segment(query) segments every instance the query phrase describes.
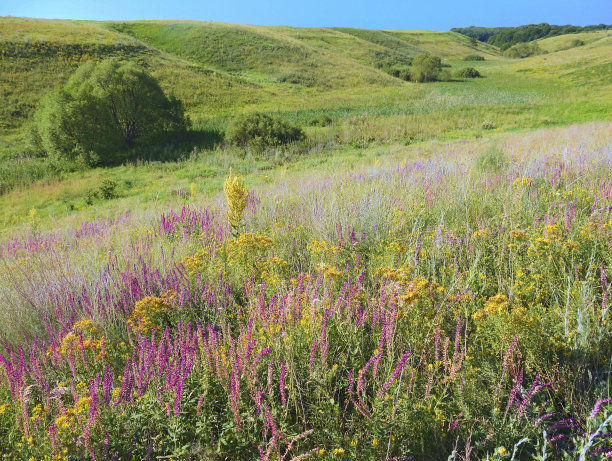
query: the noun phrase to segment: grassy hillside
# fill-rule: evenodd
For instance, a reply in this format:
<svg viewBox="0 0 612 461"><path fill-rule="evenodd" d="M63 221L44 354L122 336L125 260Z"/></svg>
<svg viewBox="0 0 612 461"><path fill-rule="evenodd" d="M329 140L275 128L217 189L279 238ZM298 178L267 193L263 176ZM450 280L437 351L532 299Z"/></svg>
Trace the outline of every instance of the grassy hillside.
<svg viewBox="0 0 612 461"><path fill-rule="evenodd" d="M193 137L183 146L167 153L164 146L143 158L148 160L187 157L196 149L198 158L232 158L232 163L244 171L294 161L291 154L278 154L272 159L239 158L230 151L219 154L208 150L223 139L210 132L222 133L231 117L240 111L261 111L274 114L304 128L314 152L333 145L335 152L387 144L404 145L431 139L459 139L484 135L482 122L489 121L496 132L611 119L612 107L610 72L612 43L606 31L572 35L583 39L586 45L566 50L563 36L540 41L549 53L522 60L504 59L495 47L481 43L473 48L468 37L452 32L373 30L342 28L304 28L251 26L189 21L83 22L0 17L0 157L14 159L0 165L0 193L23 188L38 180L50 181L53 191L66 175L53 169L43 160L23 155L26 127L40 98L50 89L62 85L83 61L117 55L140 62L159 80L163 88L183 100L194 123ZM465 66L476 67L485 78L418 84L406 82L388 74L392 66L408 67L412 58L421 52L440 56L451 73ZM4 224L24 212L18 203L29 204L20 190L10 197L14 212L6 212ZM310 127L312 120L324 115L332 120L325 127ZM469 54L480 54L486 61L467 62L462 59ZM221 175L224 168L212 169ZM50 214L58 212L51 205ZM37 207L48 208L37 201Z"/></svg>
<svg viewBox="0 0 612 461"><path fill-rule="evenodd" d="M7 459L262 459L412 459L420 461L447 459L580 459L596 461L611 453L612 325L609 321L612 218L612 37L604 33L576 34L585 44L574 47L562 36L539 41L547 53L520 60L507 59L494 47L452 32L249 26L189 21L83 22L0 18L0 409L0 455ZM194 125L177 144L155 144L137 151L140 158L120 165L82 170L27 151L23 139L36 104L47 91L63 84L82 62L112 56L136 60L158 79L164 90L183 99ZM222 133L236 113L261 110L304 128L305 140L261 152L224 143ZM440 57L451 76L464 67L476 67L484 77L415 84L392 76L422 52ZM485 57L485 61L464 61L472 53Z"/></svg>
<svg viewBox="0 0 612 461"><path fill-rule="evenodd" d="M448 110L448 104L440 104L440 86L444 95L469 92L489 97L477 97L505 117L508 127L522 125L510 114L520 112L507 106L520 104L520 111L531 110L533 105L525 105L524 87L538 94L538 104L544 104L548 101L546 92L562 83L563 73L558 76L548 63L552 56L538 57L533 60L535 72L516 73L515 63L501 58L496 48L486 44L473 48L468 37L452 32L373 30L342 28L301 28L249 26L202 22L164 22L158 21L102 23L0 18L1 82L0 129L5 151L19 144L19 135L33 112L36 103L49 88L62 84L82 61L110 56L122 56L140 61L161 81L163 87L184 100L195 122L223 126L230 115L239 110L280 111L283 116L303 124L321 112L329 113L341 122L352 115L410 113L421 112L421 107L430 107L429 111ZM476 63L488 78L449 86L448 84L416 85L404 82L383 71L392 66L408 66L410 59L420 53L429 53L439 56L454 69L466 65L462 60L464 56L476 53L485 57L487 61ZM588 49L583 48L567 61L570 66L592 58L580 55ZM598 39L602 48L601 60L605 61L610 44ZM530 77L540 69L547 79L545 83ZM488 108L482 109L477 117L488 118ZM501 98L493 97L501 88L507 94ZM457 120L456 125L472 123L468 120ZM462 117L453 111L448 117Z"/></svg>

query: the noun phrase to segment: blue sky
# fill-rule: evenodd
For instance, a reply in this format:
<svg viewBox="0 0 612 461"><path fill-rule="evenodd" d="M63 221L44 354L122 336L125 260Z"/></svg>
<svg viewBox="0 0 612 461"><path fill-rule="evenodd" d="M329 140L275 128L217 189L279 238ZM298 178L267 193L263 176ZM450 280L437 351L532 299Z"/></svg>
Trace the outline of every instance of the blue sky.
<svg viewBox="0 0 612 461"><path fill-rule="evenodd" d="M0 15L55 18L113 20L172 19L210 20L224 22L265 25L316 26L343 26L373 28L447 30L453 27L463 27L472 25L489 26L513 26L532 23L569 24L579 25L612 23L612 0L377 0L267 0L147 0L141 1L119 0L0 0Z"/></svg>

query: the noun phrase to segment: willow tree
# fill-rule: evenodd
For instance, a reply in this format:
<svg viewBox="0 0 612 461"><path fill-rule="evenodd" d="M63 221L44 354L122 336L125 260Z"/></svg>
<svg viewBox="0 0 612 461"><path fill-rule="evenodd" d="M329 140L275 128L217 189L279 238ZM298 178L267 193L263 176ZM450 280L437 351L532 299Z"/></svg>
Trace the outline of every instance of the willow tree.
<svg viewBox="0 0 612 461"><path fill-rule="evenodd" d="M79 68L64 87L50 92L41 102L36 112L32 140L35 147L49 156L74 160L80 159L88 164L109 163L116 153L161 141L167 132L186 129L187 122L181 102L173 97L166 96L154 77L135 63L113 58L99 62L90 61Z"/></svg>

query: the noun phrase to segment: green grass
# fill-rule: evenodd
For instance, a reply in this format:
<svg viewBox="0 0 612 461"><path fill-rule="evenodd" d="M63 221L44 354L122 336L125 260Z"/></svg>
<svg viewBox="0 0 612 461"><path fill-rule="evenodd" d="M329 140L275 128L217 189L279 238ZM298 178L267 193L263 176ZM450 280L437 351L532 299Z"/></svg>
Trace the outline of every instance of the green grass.
<svg viewBox="0 0 612 461"><path fill-rule="evenodd" d="M118 176L123 197L134 197L139 207L158 199L153 190L161 186L165 193L201 180L201 190L216 189L230 165L248 174L283 164L304 165L332 156L345 160L364 153L364 148L387 151L391 145L403 146L433 139L449 141L483 136L482 121L492 121L495 133L612 119L612 37L604 31L539 40L540 46L549 53L521 60L504 59L495 47L481 43L474 49L468 37L452 32L273 27L267 27L184 21L98 22L0 18L0 158L6 160L0 172L0 191L14 191L0 197L2 228L24 219L33 206L44 216L71 216L83 206L85 192L105 176ZM131 166L72 173L60 173L43 160L24 156L26 130L38 101L49 89L64 83L81 62L119 55L142 63L160 82L163 88L184 101L195 128L190 140L177 147L161 147L154 152L142 152L144 160L190 158L178 163L163 164L147 163L137 169ZM240 157L234 149L214 147L222 139L205 133L222 133L232 116L243 111L260 111L278 116L305 129L311 147L266 158ZM386 66L400 65L421 52L439 55L452 71L468 66L477 68L485 77L473 80L416 84L401 81L380 70ZM327 127L309 127L310 121L323 115L329 116L333 122ZM463 56L477 53L487 58L481 62L463 62ZM581 38L586 45L567 49L567 40Z"/></svg>

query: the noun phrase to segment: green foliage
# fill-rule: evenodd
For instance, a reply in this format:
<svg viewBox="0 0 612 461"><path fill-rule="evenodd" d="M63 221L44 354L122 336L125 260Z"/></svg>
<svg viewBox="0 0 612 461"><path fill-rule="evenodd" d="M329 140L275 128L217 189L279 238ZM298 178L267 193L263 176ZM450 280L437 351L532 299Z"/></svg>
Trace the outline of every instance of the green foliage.
<svg viewBox="0 0 612 461"><path fill-rule="evenodd" d="M170 131L185 129L187 125L182 104L176 99L165 95L154 78L135 63L109 59L98 63L90 61L80 67L63 88L52 91L42 100L35 114L35 128L30 134L30 143L35 151L42 152L52 158L64 158L86 165L109 164L116 153L142 145L150 145L162 139L164 134Z"/></svg>
<svg viewBox="0 0 612 461"><path fill-rule="evenodd" d="M231 144L255 150L259 152L272 147L281 147L293 141L302 140L305 136L302 130L276 117L272 117L261 113L246 113L236 116L229 125L226 134L226 140Z"/></svg>
<svg viewBox="0 0 612 461"><path fill-rule="evenodd" d="M463 58L464 61L485 61L485 59L483 56L475 54L470 54L472 55L468 55Z"/></svg>
<svg viewBox="0 0 612 461"><path fill-rule="evenodd" d="M309 126L317 126L322 127L329 126L333 121L333 119L329 116L325 114L322 114L317 117L313 118L308 122Z"/></svg>
<svg viewBox="0 0 612 461"><path fill-rule="evenodd" d="M520 43L513 46L507 49L504 53L505 56L513 58L524 58L540 54L542 51L537 43Z"/></svg>
<svg viewBox="0 0 612 461"><path fill-rule="evenodd" d="M465 67L455 72L455 77L462 78L477 78L482 77L482 76L478 70L472 67Z"/></svg>
<svg viewBox="0 0 612 461"><path fill-rule="evenodd" d="M110 179L104 179L101 183L99 187L99 192L102 199L109 200L117 197L117 191L116 193L117 183Z"/></svg>
<svg viewBox="0 0 612 461"><path fill-rule="evenodd" d="M508 161L504 152L496 145L491 145L487 150L477 156L476 163L477 170L484 173L496 173L500 171L508 165Z"/></svg>
<svg viewBox="0 0 612 461"><path fill-rule="evenodd" d="M533 41L538 39L573 33L601 30L612 29L612 25L599 24L582 27L569 25L562 26L556 25L550 25L545 22L540 24L533 24L514 27L502 27L490 28L482 27L454 28L450 30L500 47L503 50L517 43Z"/></svg>
<svg viewBox="0 0 612 461"><path fill-rule="evenodd" d="M436 81L438 78L442 69L442 63L439 57L424 54L420 54L413 59L412 66L410 73L410 79L414 82L427 82Z"/></svg>
<svg viewBox="0 0 612 461"><path fill-rule="evenodd" d="M573 39L570 45L572 48L575 47L584 46L585 42L583 40L579 39Z"/></svg>

